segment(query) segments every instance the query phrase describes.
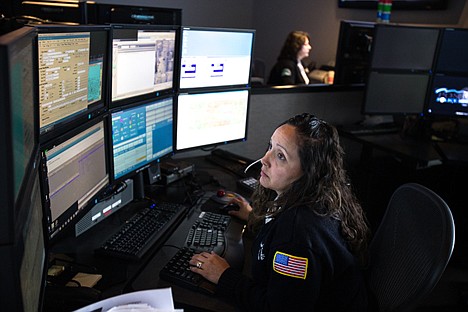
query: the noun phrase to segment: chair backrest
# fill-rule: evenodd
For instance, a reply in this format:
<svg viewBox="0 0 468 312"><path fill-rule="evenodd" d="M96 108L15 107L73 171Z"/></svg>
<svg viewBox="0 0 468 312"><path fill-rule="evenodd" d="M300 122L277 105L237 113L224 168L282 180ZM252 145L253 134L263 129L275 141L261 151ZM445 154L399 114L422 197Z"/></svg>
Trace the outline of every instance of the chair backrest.
<svg viewBox="0 0 468 312"><path fill-rule="evenodd" d="M256 59L253 60L253 71L252 76L257 77L264 78L265 80L265 73L266 69L265 62L261 59L256 58Z"/></svg>
<svg viewBox="0 0 468 312"><path fill-rule="evenodd" d="M444 200L431 190L421 185L413 183L409 183L401 186L393 193L381 222L369 247L369 268L367 278L370 291L374 294L380 311L407 311L416 306L433 289L440 279L450 259L454 247L455 235L455 227L451 212Z"/></svg>

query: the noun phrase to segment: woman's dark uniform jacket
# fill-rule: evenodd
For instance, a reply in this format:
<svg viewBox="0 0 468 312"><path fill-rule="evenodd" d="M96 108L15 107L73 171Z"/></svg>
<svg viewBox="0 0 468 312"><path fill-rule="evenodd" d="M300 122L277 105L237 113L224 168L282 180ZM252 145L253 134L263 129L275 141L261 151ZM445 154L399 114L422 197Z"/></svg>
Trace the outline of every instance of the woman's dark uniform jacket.
<svg viewBox="0 0 468 312"><path fill-rule="evenodd" d="M267 83L270 85L290 85L305 84L304 80L297 65L297 60L287 59L279 59L272 69L270 73L269 79Z"/></svg>
<svg viewBox="0 0 468 312"><path fill-rule="evenodd" d="M281 212L278 216L265 224L253 242L252 253L252 279L229 267L220 278L217 289L217 293L231 301L242 310L251 311L367 311L367 293L362 272L357 260L350 252L340 233L339 221L329 217L321 217L314 213L310 208L298 207Z"/></svg>

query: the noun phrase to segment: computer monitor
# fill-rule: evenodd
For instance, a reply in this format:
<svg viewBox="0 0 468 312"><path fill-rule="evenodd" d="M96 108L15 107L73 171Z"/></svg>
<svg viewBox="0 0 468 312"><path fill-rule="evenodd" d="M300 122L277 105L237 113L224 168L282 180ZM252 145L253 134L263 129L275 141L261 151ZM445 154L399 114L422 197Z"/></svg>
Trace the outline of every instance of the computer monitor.
<svg viewBox="0 0 468 312"><path fill-rule="evenodd" d="M363 114L372 115L418 115L423 113L427 89L430 77L429 73L393 73L372 71L369 75L368 78L362 111Z"/></svg>
<svg viewBox="0 0 468 312"><path fill-rule="evenodd" d="M0 195L2 206L13 207L19 197L20 188L24 182L28 166L32 160L38 141L37 120L36 115L37 98L34 93L35 79L34 44L36 35L34 28L28 27L23 27L0 37L0 96L1 100L0 111L0 170L1 174L0 183ZM7 209L0 209L0 244L11 242L12 236L11 221L13 210Z"/></svg>
<svg viewBox="0 0 468 312"><path fill-rule="evenodd" d="M363 104L362 113L370 115L415 115L423 114L436 51L440 30L439 28L396 25L376 24L372 48L372 53Z"/></svg>
<svg viewBox="0 0 468 312"><path fill-rule="evenodd" d="M126 2L127 5L117 4L113 3L99 3L97 13L96 11L97 20L97 24L146 24L169 25L181 25L182 19L182 9L178 8L166 8L150 6L139 6L134 3Z"/></svg>
<svg viewBox="0 0 468 312"><path fill-rule="evenodd" d="M201 92L180 93L177 98L176 111L176 151L198 148L211 145L225 144L233 142L243 141L247 139L247 130L250 93L250 89L248 89Z"/></svg>
<svg viewBox="0 0 468 312"><path fill-rule="evenodd" d="M102 113L106 110L108 59L109 51L108 47L110 26L89 26L85 25L73 26L55 26L38 26L37 52L38 56L38 77L40 142L45 142Z"/></svg>
<svg viewBox="0 0 468 312"><path fill-rule="evenodd" d="M428 97L427 110L428 115L436 116L455 117L462 117L464 118L468 117L468 75L464 76L455 76L440 74L436 74L433 78L430 91L430 96Z"/></svg>
<svg viewBox="0 0 468 312"><path fill-rule="evenodd" d="M163 158L173 154L173 96L169 96L127 107L114 110L110 113L112 132L110 141L112 152L112 177L114 182L132 177L141 172L152 164L158 162Z"/></svg>
<svg viewBox="0 0 468 312"><path fill-rule="evenodd" d="M442 32L435 69L435 73L456 74L468 76L468 29L445 28Z"/></svg>
<svg viewBox="0 0 468 312"><path fill-rule="evenodd" d="M178 28L174 26L142 25L112 25L112 32L111 97L110 107L113 108L149 99L154 99L161 96L173 93L174 83L174 69L178 60L177 54Z"/></svg>
<svg viewBox="0 0 468 312"><path fill-rule="evenodd" d="M101 190L109 186L108 159L106 140L106 119L101 115L79 127L41 146L42 167L41 174L42 187L44 207L45 207L49 239L54 240L67 229L71 228L81 216L85 214L92 204L95 204Z"/></svg>
<svg viewBox="0 0 468 312"><path fill-rule="evenodd" d="M340 24L339 36L335 64L335 71L334 84L352 84L365 83L367 78L370 60L372 43L374 34L374 27L375 23L369 22L343 20Z"/></svg>
<svg viewBox="0 0 468 312"><path fill-rule="evenodd" d="M179 86L180 90L184 90L215 87L248 87L250 80L253 48L255 31L247 29L228 29L212 28L190 27L182 27L181 54L181 59L179 81Z"/></svg>
<svg viewBox="0 0 468 312"><path fill-rule="evenodd" d="M440 43L436 59L434 73L430 89L430 96L428 97L427 110L428 115L450 117L468 117L468 29L445 28L442 32Z"/></svg>
<svg viewBox="0 0 468 312"><path fill-rule="evenodd" d="M11 207L2 204L2 210L10 209L14 210L14 218L10 220L12 226L13 240L8 244L0 244L0 285L0 290L2 294L2 308L6 311L20 311L33 312L41 310L45 290L46 272L48 263L47 250L47 236L44 223L39 175L40 159L37 148L34 153L34 157L25 174L26 180L20 191L20 197L15 206Z"/></svg>
<svg viewBox="0 0 468 312"><path fill-rule="evenodd" d="M439 28L423 27L398 25L376 24L372 48L371 69L405 70L412 71L428 71L432 69L435 54L440 30Z"/></svg>

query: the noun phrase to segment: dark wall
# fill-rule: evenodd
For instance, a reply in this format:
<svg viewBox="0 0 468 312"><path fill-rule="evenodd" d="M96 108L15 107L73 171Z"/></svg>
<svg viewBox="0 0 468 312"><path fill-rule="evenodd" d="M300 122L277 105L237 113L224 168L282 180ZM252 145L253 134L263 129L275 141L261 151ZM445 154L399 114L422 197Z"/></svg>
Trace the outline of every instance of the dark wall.
<svg viewBox="0 0 468 312"><path fill-rule="evenodd" d="M257 30L255 50L255 56L264 60L266 64L266 72L268 73L275 61L286 35L292 30L303 30L309 32L311 36L313 49L310 57L320 66L334 61L337 45L339 26L342 19L369 21L375 21L376 15L375 10L359 9L348 9L338 8L337 0L225 0L221 1L203 0L192 1L186 0L136 0L132 1L114 0L97 0L96 3L108 3L176 8L182 9L182 21L184 25L200 26L252 28ZM465 9L465 0L449 0L448 9L441 11L420 11L399 11L393 10L390 22L422 24L455 25L467 26L468 14Z"/></svg>

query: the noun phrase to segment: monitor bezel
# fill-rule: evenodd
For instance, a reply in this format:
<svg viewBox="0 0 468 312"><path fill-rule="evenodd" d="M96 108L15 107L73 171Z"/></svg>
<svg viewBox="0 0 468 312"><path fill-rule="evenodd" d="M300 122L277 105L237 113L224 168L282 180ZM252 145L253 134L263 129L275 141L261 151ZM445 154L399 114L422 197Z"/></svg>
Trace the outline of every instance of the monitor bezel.
<svg viewBox="0 0 468 312"><path fill-rule="evenodd" d="M39 25L34 27L36 27L38 34L78 32L83 32L102 31L106 32L105 48L103 64L103 76L101 91L101 99L96 102L89 105L86 110L67 117L54 123L51 127L49 124L45 130L39 129L39 139L40 143L44 143L54 139L95 117L104 114L108 109L108 98L109 94L108 89L109 77L108 79L109 67L109 60L110 56L109 51L109 40L111 27L108 25L76 25L72 26L68 25ZM38 39L36 41L36 63L40 62L38 58L39 54ZM39 100L39 86L38 84L36 92ZM37 81L39 83L39 72L38 70ZM38 100L39 105L40 107L40 101Z"/></svg>
<svg viewBox="0 0 468 312"><path fill-rule="evenodd" d="M468 39L468 28L456 28L448 27L441 30L438 48L437 50L436 59L434 63L434 73L441 73L449 75L455 75L455 76L459 75L463 76L464 75L468 75L468 65L465 65L466 69L460 71L460 68L452 69L452 70L445 68L440 68L443 67L440 63L441 56L452 59L450 55L443 55L447 48L453 51L461 51L463 54L463 49L450 49L449 42L445 42L446 37L450 34L459 34L463 36ZM465 42L466 51L464 52L468 52L468 43ZM466 61L466 60L458 60L461 62ZM466 59L466 54L464 54Z"/></svg>
<svg viewBox="0 0 468 312"><path fill-rule="evenodd" d="M251 88L238 88L234 89L219 89L197 90L192 90L185 92L179 92L175 98L174 115L174 149L176 154L183 152L198 150L211 150L225 145L247 141L248 135L251 95ZM178 126L179 121L178 120L179 103L178 102L180 95L202 94L217 93L234 92L238 91L247 91L247 103L245 121L245 132L243 138L214 142L207 144L181 148L177 148Z"/></svg>
<svg viewBox="0 0 468 312"><path fill-rule="evenodd" d="M40 176L41 184L42 202L44 209L46 228L48 239L52 244L56 242L65 236L70 234L74 229L75 224L84 216L103 195L107 190L111 184L109 157L108 156L110 151L107 138L108 126L109 126L108 121L107 114L100 115L68 132L64 133L57 137L41 145L40 144L41 164ZM49 230L49 226L56 220L52 220L50 205L48 200L49 194L49 190L46 159L44 155L45 151L61 144L77 135L98 124L103 122L105 154L104 160L105 162L105 168L108 177L106 185L103 185L88 201L82 208L77 210L72 220L65 225L64 229L51 233ZM73 207L67 207L66 212Z"/></svg>
<svg viewBox="0 0 468 312"><path fill-rule="evenodd" d="M246 88L250 88L251 86L252 67L254 55L254 50L256 35L256 30L252 29L244 28L225 28L215 27L193 26L181 26L180 37L179 63L177 79L177 88L178 92L185 92L183 93L198 91L207 91L216 90ZM181 87L181 81L182 59L183 59L182 55L184 35L184 31L204 31L223 32L246 33L252 33L252 38L250 52L250 62L247 80L247 82L243 84L234 84L214 85L199 87Z"/></svg>
<svg viewBox="0 0 468 312"><path fill-rule="evenodd" d="M4 307L8 310L27 310L32 302L25 302L24 294L31 290L23 285L23 269L36 272L40 276L40 280L28 280L41 289L36 289L38 302L34 302L34 308L41 308L43 304L46 284L46 275L48 264L47 254L49 249L48 242L43 215L44 211L42 205L41 195L39 192L39 207L35 205L31 201L33 193L33 189L36 185L41 193L40 184L40 174L39 176L40 164L39 150L37 147L34 152L34 157L27 169L25 182L21 188L20 193L24 194L13 207L15 211L15 216L14 220L9 221L12 228L13 240L8 244L0 244L2 263L0 289L7 300L2 302ZM41 248L42 254L34 254L37 256L43 255L41 259L33 258L35 267L30 267L31 263L24 263L25 256L26 252L33 252L29 249L26 250L28 238L37 239L41 240L42 244ZM40 232L40 237L31 235L29 226L35 221L34 225ZM32 218L34 213L38 213L35 219Z"/></svg>
<svg viewBox="0 0 468 312"><path fill-rule="evenodd" d="M15 174L13 165L15 156L13 151L14 143L11 130L13 125L12 119L12 109L13 101L11 92L10 71L10 66L9 61L14 52L14 46L20 42L22 46L27 43L22 41L25 40L31 44L32 80L33 85L37 84L35 72L37 68L34 47L34 42L37 34L35 29L29 26L25 26L21 28L6 34L0 37L0 75L5 76L8 83L0 84L0 93L5 97L6 101L0 107L0 119L3 131L0 134L0 142L2 146L2 161L0 165L1 171L3 176L0 183L3 203L9 207L14 206L19 199L15 193ZM31 153L26 161L24 165L25 173L18 185L18 195L21 191L21 189L27 181L26 176L29 164L34 161L34 152L38 147L38 109L37 107L38 99L34 92L31 105L33 115L33 126L31 130L33 131L33 146L31 146ZM12 238L12 233L9 226L0 226L0 244L10 242ZM11 213L6 209L0 214L2 220L12 220L16 212Z"/></svg>
<svg viewBox="0 0 468 312"><path fill-rule="evenodd" d="M468 81L468 70L463 71L456 69L451 69L443 68L440 63L440 59L443 53L445 35L446 36L448 32L461 33L466 37L468 37L468 29L462 28L446 27L441 30L438 47L434 63L434 70L428 90L428 95L426 101L425 113L428 117L437 118L437 117L446 118L464 119L468 118L468 107L459 113L459 110L455 108L453 109L439 108L434 100L434 92L437 87L438 80L442 78L455 80L458 79ZM461 50L462 55L466 55ZM468 47L468 45L464 44ZM467 83L466 87L468 87Z"/></svg>
<svg viewBox="0 0 468 312"><path fill-rule="evenodd" d="M367 73L370 66L371 52L372 41L374 36L375 22L369 22L349 20L342 20L340 23L339 37L335 60L335 75L334 84L366 83ZM367 38L368 42L368 48L367 55L364 55L364 51L357 59L347 53L349 47L352 45L351 38L354 34L363 34L364 32L372 34L371 38ZM347 70L350 69L359 70L360 81L351 81L347 75Z"/></svg>
<svg viewBox="0 0 468 312"><path fill-rule="evenodd" d="M361 107L361 113L364 115L380 115L403 116L411 116L409 115L418 116L423 115L425 108L425 104L427 100L427 94L430 83L431 77L429 73L417 72L393 71L386 71L370 70L369 72L363 99ZM374 81L370 78L374 74L378 75L397 76L406 76L406 78L415 77L419 77L419 79L423 79L420 77L427 77L426 86L422 93L424 93L422 101L419 106L418 110L401 109L397 109L396 110L397 106L391 106L392 109L384 110L370 110L370 105L368 104L370 91L369 87ZM392 88L393 91L398 92L398 89ZM375 90L372 91L375 93Z"/></svg>
<svg viewBox="0 0 468 312"><path fill-rule="evenodd" d="M42 271L40 284L41 286L38 305L41 307L44 301L48 261L47 255L49 250L49 242L46 224L45 223L45 212L42 199L41 176L40 177L41 162L39 148L37 147L34 153L34 157L33 159L28 167L28 177L21 189L20 193L25 194L31 193L36 182L38 183L39 192L41 193L39 198L41 209L40 213L42 217L40 225L42 229L40 238L43 242L44 250L44 257L43 262L40 267ZM19 202L16 207L17 213L15 225L15 243L18 260L18 270L22 269L23 262L21 261L24 257L25 251L25 245L24 236L20 236L25 232L25 221L28 220L31 215L30 197L25 195ZM23 293L21 282L19 282L19 290L21 296ZM21 302L24 308L25 303L23 298Z"/></svg>
<svg viewBox="0 0 468 312"><path fill-rule="evenodd" d="M434 66L434 63L436 59L436 55L441 33L441 27L420 26L401 24L387 24L377 23L375 25L373 42L372 43L369 67L369 70L373 70L378 69L378 70L399 71L424 72L430 72ZM432 54L432 59L431 64L423 68L419 68L406 66L389 66L391 65L383 66L378 66L381 65L377 63L378 59L376 61L376 56L377 48L380 48L381 42L385 40L379 37L379 32L388 30L389 29L405 30L418 31L432 31L437 34L437 38L435 39ZM404 53L400 53L405 57L408 54L406 50ZM399 41L399 37L393 35L391 39L395 38ZM401 43L397 48L404 47ZM389 51L389 49L385 49L385 51Z"/></svg>
<svg viewBox="0 0 468 312"><path fill-rule="evenodd" d="M109 70L108 89L108 109L114 109L149 100L154 100L175 94L178 78L178 70L180 62L180 26L176 25L139 24L111 24L111 32L109 38L109 62L108 66ZM161 31L159 32L175 31L174 61L173 68L173 79L171 88L166 88L156 91L128 97L123 99L113 100L112 95L113 55L113 46L114 30L124 30L122 29L135 30Z"/></svg>
<svg viewBox="0 0 468 312"><path fill-rule="evenodd" d="M152 166L161 162L171 157L175 154L175 142L174 138L175 132L175 123L174 118L175 114L174 111L176 96L171 94L158 97L159 98L134 103L130 105L123 106L111 109L108 116L108 129L107 138L109 150L108 159L109 167L110 171L109 172L111 184L115 185L127 179L136 177L136 176ZM157 102L164 101L168 99L172 99L172 150L149 162L144 165L134 169L122 175L117 178L115 177L114 160L113 142L112 137L113 136L112 129L112 115L119 112L126 110L142 107L153 104Z"/></svg>

